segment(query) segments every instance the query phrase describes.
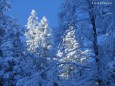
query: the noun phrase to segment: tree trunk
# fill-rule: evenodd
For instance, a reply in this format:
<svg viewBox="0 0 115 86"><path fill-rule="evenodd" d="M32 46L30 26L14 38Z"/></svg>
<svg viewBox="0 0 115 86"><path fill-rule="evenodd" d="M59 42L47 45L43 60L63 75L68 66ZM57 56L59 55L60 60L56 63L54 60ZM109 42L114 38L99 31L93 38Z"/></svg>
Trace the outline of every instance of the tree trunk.
<svg viewBox="0 0 115 86"><path fill-rule="evenodd" d="M97 37L97 33L96 22L95 15L92 9L94 8L94 7L91 1L87 0L88 2L90 11L89 12L90 17L91 21L90 19L92 25L93 33L93 45L95 56L96 63L97 67L97 72L98 76L97 77L97 81L96 81L98 84L98 86L102 86L102 80L100 78L100 62L99 53L98 46Z"/></svg>
<svg viewBox="0 0 115 86"><path fill-rule="evenodd" d="M102 80L98 77L100 77L100 64L99 53L98 49L97 36L96 26L95 22L95 18L92 14L91 18L91 22L93 27L93 46L95 54L95 58L97 66L98 79L97 80L98 86L102 86L101 85Z"/></svg>

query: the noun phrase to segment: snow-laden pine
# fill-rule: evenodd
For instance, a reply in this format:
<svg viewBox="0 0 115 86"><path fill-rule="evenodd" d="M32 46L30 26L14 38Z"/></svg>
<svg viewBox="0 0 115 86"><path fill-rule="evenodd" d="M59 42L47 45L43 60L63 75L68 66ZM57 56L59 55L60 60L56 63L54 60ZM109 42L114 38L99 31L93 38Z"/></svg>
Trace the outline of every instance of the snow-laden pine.
<svg viewBox="0 0 115 86"><path fill-rule="evenodd" d="M50 28L48 26L48 22L45 16L42 18L40 22L38 22L38 18L36 14L38 14L34 11L36 10L32 10L31 15L28 20L28 22L26 26L27 26L27 33L26 31L25 35L27 39L27 45L29 46L28 49L28 50L33 52L37 54L39 55L37 56L44 57L48 57L48 55L47 55L51 48L51 43L50 39L51 41L50 37L51 39L51 35Z"/></svg>

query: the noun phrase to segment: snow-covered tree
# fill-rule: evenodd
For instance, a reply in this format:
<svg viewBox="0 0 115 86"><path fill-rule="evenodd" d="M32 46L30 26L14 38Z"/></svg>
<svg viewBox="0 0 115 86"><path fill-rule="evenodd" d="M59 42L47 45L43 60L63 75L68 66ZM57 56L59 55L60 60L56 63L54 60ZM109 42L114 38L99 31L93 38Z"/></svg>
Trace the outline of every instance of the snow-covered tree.
<svg viewBox="0 0 115 86"><path fill-rule="evenodd" d="M17 80L20 79L20 73L21 73L19 69L19 62L22 57L23 49L24 48L23 44L21 40L21 37L23 37L23 31L22 27L21 27L17 24L17 20L13 18L9 17L11 16L6 15L6 11L10 8L10 4L9 0L0 0L0 85L3 86L13 86L15 85Z"/></svg>
<svg viewBox="0 0 115 86"><path fill-rule="evenodd" d="M1 74L3 85L15 85L16 81L20 78L17 76L21 75L19 74L20 72L18 71L19 67L18 63L19 61L22 57L23 53L23 49L24 47L20 37L21 37L20 32L22 28L18 26L15 22L16 22L15 20L9 17L8 16L6 20L8 21L7 23L4 19L5 25L6 23L5 27L4 32L5 30L5 34L2 40L2 43L0 47L2 50L2 55L3 53L1 60ZM18 30L19 28L20 30L20 31Z"/></svg>
<svg viewBox="0 0 115 86"><path fill-rule="evenodd" d="M61 61L64 62L78 62L76 61L80 58L77 56L77 51L80 52L76 49L79 47L77 42L75 38L75 30L71 30L74 28L71 26L70 26L68 31L65 32L67 32L65 36L63 38L63 47L62 45L63 50L62 48L63 52L59 52L57 55L59 54L60 57L60 53L62 53L62 57ZM65 72L61 74L63 77L69 77L71 73L74 68L70 66L71 67L67 66L67 68L65 65L63 69L67 72Z"/></svg>
<svg viewBox="0 0 115 86"><path fill-rule="evenodd" d="M51 37L50 39L51 35L50 28L48 27L48 23L46 17L43 17L43 18L40 23L38 23L38 19L36 15L36 12L33 10L32 9L31 15L28 20L27 27L28 31L25 33L27 40L27 44L29 47L28 46L29 51L31 51L37 55L38 56L38 60L41 60L39 59L40 57L42 61L44 58L44 61L42 62L39 61L42 66L44 64L45 67L47 62L43 62L48 59L51 47Z"/></svg>
<svg viewBox="0 0 115 86"><path fill-rule="evenodd" d="M20 86L22 82L22 80L26 80L27 78L28 77L30 77L30 79L26 81L28 82L23 82L23 84L28 84L32 85L31 84L30 80L31 81L34 83L39 83L36 85L40 84L44 86L48 84L48 80L51 81L53 80L49 80L52 78L49 78L51 73L53 73L52 70L50 72L46 72L48 71L42 73L42 71L43 71L49 67L51 66L52 60L53 57L51 57L52 55L51 56L52 43L51 30L48 26L48 22L46 18L47 17L43 17L39 23L38 24L38 19L36 15L36 12L33 10L32 9L31 15L28 20L27 27L27 32L26 30L25 35L27 39L28 51L25 53L28 53L27 58L24 59L27 59L23 61L22 64L23 65L25 65L23 69L25 72L26 76L26 78L24 78L17 83L17 86ZM38 76L37 80L39 81L34 81L36 75L37 76ZM52 81L51 83L53 83ZM27 63L24 63L25 62Z"/></svg>
<svg viewBox="0 0 115 86"><path fill-rule="evenodd" d="M48 55L50 52L52 46L51 35L51 30L48 26L48 22L45 16L44 16L41 21L40 24L39 29L38 29L40 32L41 44L39 44L41 47L41 52L37 52L42 55L39 56L44 57L49 57L49 55Z"/></svg>
<svg viewBox="0 0 115 86"><path fill-rule="evenodd" d="M59 83L60 83L60 86L62 86L65 82L65 85L72 85L73 82L73 85L77 85L77 81L76 83L75 80L78 80L79 83L79 80L78 79L84 75L85 75L84 71L88 69L87 68L79 66L75 66L78 65L83 65L87 66L88 56L89 51L88 50L86 51L82 51L75 35L75 31L77 31L71 26L69 26L67 30L65 32L64 36L62 36L63 40L62 44L57 52L57 56L58 56L59 63L65 63L61 65L60 65L57 70L58 70L58 78L59 76L61 80L62 79ZM73 65L74 64L76 65Z"/></svg>
<svg viewBox="0 0 115 86"><path fill-rule="evenodd" d="M28 20L27 27L27 32L25 33L27 40L27 45L30 47L28 48L29 50L34 52L38 46L37 40L40 40L38 39L35 40L36 35L38 38L40 35L40 33L38 33L36 34L35 30L38 29L38 19L36 15L37 14L34 9L33 11L32 9L31 15Z"/></svg>
<svg viewBox="0 0 115 86"><path fill-rule="evenodd" d="M50 50L51 46L51 41L50 40L51 34L49 26L48 28L48 23L46 17L43 17L43 18L39 24L38 22L38 18L36 16L36 12L33 10L32 9L31 15L28 20L27 27L28 31L25 33L27 40L27 45L29 45L29 48L27 48L31 51L35 52L35 53L39 55L37 56L44 57L49 57L47 55L49 50ZM46 56L44 56L45 54Z"/></svg>

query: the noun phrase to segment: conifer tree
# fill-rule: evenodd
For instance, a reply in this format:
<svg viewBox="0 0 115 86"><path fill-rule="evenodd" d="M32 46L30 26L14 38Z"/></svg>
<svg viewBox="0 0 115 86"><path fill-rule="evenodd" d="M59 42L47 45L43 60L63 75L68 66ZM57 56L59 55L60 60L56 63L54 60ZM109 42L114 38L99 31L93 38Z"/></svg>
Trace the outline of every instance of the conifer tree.
<svg viewBox="0 0 115 86"><path fill-rule="evenodd" d="M16 23L17 21L18 20L14 19L4 13L10 8L10 4L9 0L0 0L0 58L1 56L0 61L0 85L7 86L13 86L15 85L17 80L20 79L19 72L20 74L19 69L19 67L18 62L21 57L22 59L21 55L23 51L22 50L23 46L21 41L20 40L20 35L21 37L20 33L22 33L22 28Z"/></svg>
<svg viewBox="0 0 115 86"><path fill-rule="evenodd" d="M37 54L38 54L39 57L47 57L48 51L50 50L51 46L51 40L50 42L51 38L50 40L51 34L49 26L48 28L48 23L46 17L43 17L43 18L40 23L38 23L38 19L36 15L36 12L33 10L32 9L31 15L28 20L27 27L28 31L25 33L27 40L27 45L30 47L28 49L33 52Z"/></svg>
<svg viewBox="0 0 115 86"><path fill-rule="evenodd" d="M75 36L75 30L71 25L67 31L66 29L66 31L63 37L62 36L63 40L62 46L60 46L60 50L59 48L57 55L60 59L59 58L59 62L63 62L68 63L70 64L66 64L62 65L62 69L60 70L59 71L59 75L63 78L69 79L71 77L75 77L75 71L77 71L79 69L80 71L79 66L77 69L75 65L72 65L72 63L84 65L82 64L86 64L87 60L88 60L87 55L88 57L87 53L89 52L84 52L80 50L79 42L77 40ZM77 79L78 77L78 76L76 77Z"/></svg>

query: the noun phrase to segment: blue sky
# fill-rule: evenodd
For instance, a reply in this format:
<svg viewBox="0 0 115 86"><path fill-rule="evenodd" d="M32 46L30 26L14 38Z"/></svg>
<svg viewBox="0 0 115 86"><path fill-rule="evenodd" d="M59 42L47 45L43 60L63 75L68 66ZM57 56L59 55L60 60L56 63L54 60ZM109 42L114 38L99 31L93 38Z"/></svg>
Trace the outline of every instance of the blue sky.
<svg viewBox="0 0 115 86"><path fill-rule="evenodd" d="M37 13L37 17L38 15L39 20L44 16L46 16L47 20L48 18L49 26L51 27L53 27L57 26L57 21L58 23L57 17L58 13L60 10L60 6L63 0L11 0L12 7L9 12L10 15L18 19L20 25L21 23L22 27L23 25L24 27L27 22L27 20L30 15L32 9L34 9Z"/></svg>

